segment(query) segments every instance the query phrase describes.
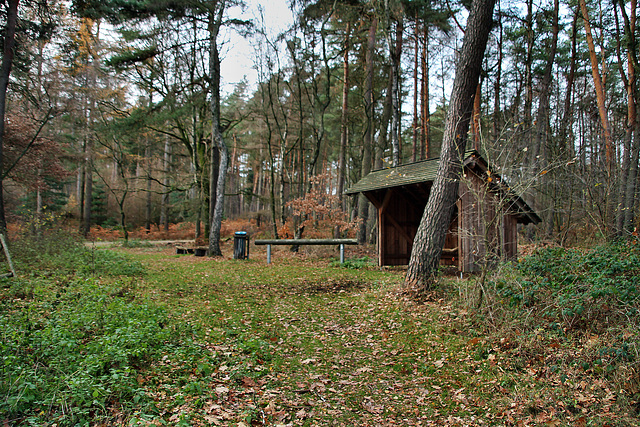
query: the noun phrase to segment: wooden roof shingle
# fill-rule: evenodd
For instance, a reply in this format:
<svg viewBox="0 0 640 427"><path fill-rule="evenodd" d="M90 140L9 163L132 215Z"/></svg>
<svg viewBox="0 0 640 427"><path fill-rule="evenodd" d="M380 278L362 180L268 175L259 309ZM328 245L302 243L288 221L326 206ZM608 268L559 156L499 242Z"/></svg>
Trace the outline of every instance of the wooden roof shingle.
<svg viewBox="0 0 640 427"><path fill-rule="evenodd" d="M376 170L371 172L351 187L345 191L345 195L350 195L378 190L435 181L439 162L439 158L432 158L422 161ZM500 182L492 185L507 196L508 203L518 216L519 223L538 223L542 220L521 197L514 193L512 189ZM476 150L470 150L465 153L463 164L467 165L473 161L484 169L489 169L488 164Z"/></svg>
<svg viewBox="0 0 640 427"><path fill-rule="evenodd" d="M373 171L359 181L347 190L344 194L348 195L375 190L434 181L436 177L439 161L438 156L421 161L402 165L395 167L390 167ZM480 156L476 151L469 151L465 153L465 160L474 155Z"/></svg>

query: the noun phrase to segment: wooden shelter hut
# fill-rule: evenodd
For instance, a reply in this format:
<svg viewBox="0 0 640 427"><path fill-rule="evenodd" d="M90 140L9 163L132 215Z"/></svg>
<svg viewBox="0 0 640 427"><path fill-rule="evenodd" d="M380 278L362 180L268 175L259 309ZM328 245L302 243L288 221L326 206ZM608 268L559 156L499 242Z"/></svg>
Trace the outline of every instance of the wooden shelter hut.
<svg viewBox="0 0 640 427"><path fill-rule="evenodd" d="M464 157L458 197L455 211L446 238L440 264L455 266L462 272L478 271L486 262L494 262L499 259L515 259L517 252L517 224L540 223L540 218L500 177L477 151L468 151ZM413 241L423 214L431 188L436 176L439 158L431 158L424 161L373 171L347 190L345 194L363 193L377 209L378 219L378 265L408 265L411 253Z"/></svg>

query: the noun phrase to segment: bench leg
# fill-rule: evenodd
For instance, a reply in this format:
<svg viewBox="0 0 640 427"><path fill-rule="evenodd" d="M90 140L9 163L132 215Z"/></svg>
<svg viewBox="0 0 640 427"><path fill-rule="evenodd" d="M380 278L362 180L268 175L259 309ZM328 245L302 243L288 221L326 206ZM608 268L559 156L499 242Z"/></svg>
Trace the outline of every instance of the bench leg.
<svg viewBox="0 0 640 427"><path fill-rule="evenodd" d="M340 263L343 264L344 264L344 244L341 244L339 245L340 249Z"/></svg>
<svg viewBox="0 0 640 427"><path fill-rule="evenodd" d="M267 264L270 264L271 262L271 244L267 245Z"/></svg>

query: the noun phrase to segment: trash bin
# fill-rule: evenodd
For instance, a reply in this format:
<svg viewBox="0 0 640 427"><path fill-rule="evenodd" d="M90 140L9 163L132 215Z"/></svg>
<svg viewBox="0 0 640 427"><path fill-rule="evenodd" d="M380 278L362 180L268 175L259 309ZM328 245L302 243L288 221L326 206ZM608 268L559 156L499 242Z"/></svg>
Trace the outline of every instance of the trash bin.
<svg viewBox="0 0 640 427"><path fill-rule="evenodd" d="M234 233L234 259L249 259L249 237L247 232L243 231L239 231Z"/></svg>

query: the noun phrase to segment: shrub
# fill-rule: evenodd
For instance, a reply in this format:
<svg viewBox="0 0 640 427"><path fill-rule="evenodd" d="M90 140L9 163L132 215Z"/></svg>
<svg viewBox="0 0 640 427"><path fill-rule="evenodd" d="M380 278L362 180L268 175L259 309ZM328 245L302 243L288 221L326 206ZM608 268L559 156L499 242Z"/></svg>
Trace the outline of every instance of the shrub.
<svg viewBox="0 0 640 427"><path fill-rule="evenodd" d="M531 306L538 301L544 301L546 307L541 314L568 327L596 328L604 322L603 316L606 315L608 324L616 318L638 317L637 305L640 300L640 250L635 244L617 243L597 247L589 251L582 251L575 249L551 248L542 249L519 262L518 269L522 275L513 283L494 282L499 295L508 299L511 305Z"/></svg>
<svg viewBox="0 0 640 427"><path fill-rule="evenodd" d="M157 306L131 301L121 289L102 286L93 278L75 280L60 287L48 297L25 301L4 299L0 311L0 397L0 413L7 414L9 419L27 421L38 424L40 419L60 418L58 425L71 425L92 421L106 416L110 407L116 405L127 407L128 402L142 403L146 398L136 379L136 371L145 367L154 355L158 354L172 335L167 326L168 320L166 312Z"/></svg>
<svg viewBox="0 0 640 427"><path fill-rule="evenodd" d="M0 420L13 425L43 425L54 422L59 426L94 424L134 410L140 413L155 411L153 402L139 382L140 374L162 356L194 346L191 339L195 331L175 326L164 308L139 298L134 291L136 278L146 272L141 264L130 260L123 254L107 250L88 249L74 235L52 232L36 237L24 236L14 252L19 277L3 280L0 290ZM105 284L104 276L111 276Z"/></svg>

